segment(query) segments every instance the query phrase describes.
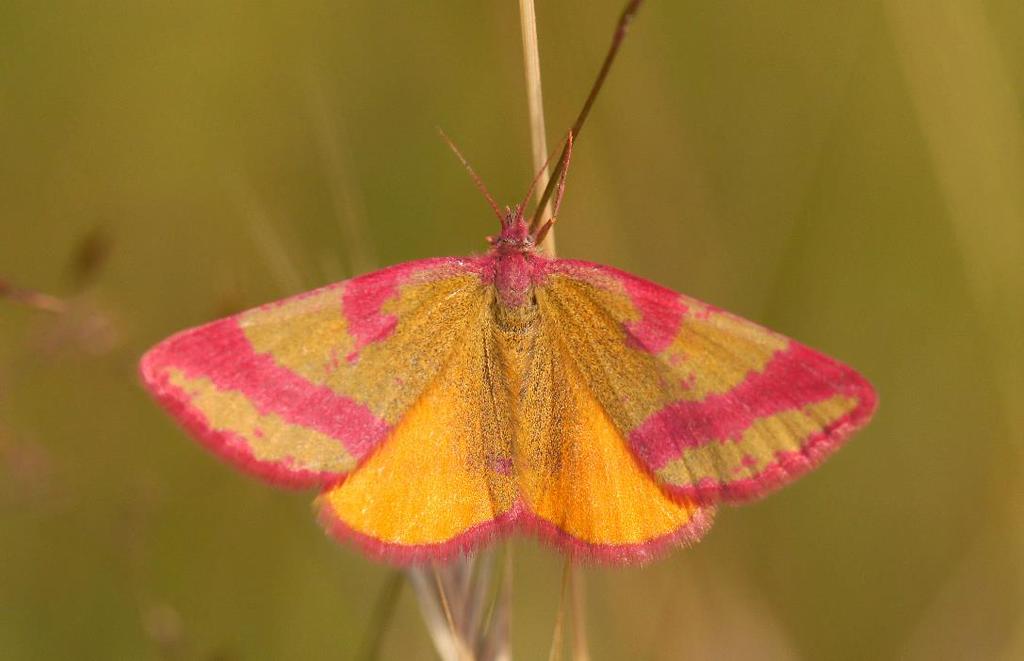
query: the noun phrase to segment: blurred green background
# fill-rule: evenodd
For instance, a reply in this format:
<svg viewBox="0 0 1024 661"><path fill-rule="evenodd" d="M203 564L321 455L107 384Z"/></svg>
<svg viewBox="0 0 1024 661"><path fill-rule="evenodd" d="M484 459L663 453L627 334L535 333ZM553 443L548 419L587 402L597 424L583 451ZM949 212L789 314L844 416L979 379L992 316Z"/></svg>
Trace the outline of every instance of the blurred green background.
<svg viewBox="0 0 1024 661"><path fill-rule="evenodd" d="M145 348L175 330L352 274L414 257L481 252L495 221L434 130L440 125L455 139L502 202L519 200L532 173L516 2L39 2L8 0L0 10L0 278L67 298L70 309L58 316L0 300L0 657L7 659L345 659L362 644L374 600L390 571L325 538L310 511L311 494L276 491L226 467L185 437L138 387L134 363ZM645 568L586 568L590 644L594 659L1024 659L1024 113L1024 5L1018 0L946 0L715 2L651 0L644 8L576 149L558 236L560 255L616 265L764 323L861 368L881 392L876 421L823 468L762 503L723 511L705 542ZM540 2L538 20L550 138L567 130L596 72L621 6L619 0ZM514 652L522 659L547 658L562 560L529 539L517 541ZM434 655L411 593L404 591L383 645L384 659L431 659Z"/></svg>

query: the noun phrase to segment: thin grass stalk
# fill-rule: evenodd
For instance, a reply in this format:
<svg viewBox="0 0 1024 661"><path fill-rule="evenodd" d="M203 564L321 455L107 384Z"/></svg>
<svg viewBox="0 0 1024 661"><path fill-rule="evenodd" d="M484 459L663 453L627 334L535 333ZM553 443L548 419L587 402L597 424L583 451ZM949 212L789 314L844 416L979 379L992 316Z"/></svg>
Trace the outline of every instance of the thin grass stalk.
<svg viewBox="0 0 1024 661"><path fill-rule="evenodd" d="M346 148L349 141L345 127L338 118L340 114L333 111L333 105L322 82L324 76L319 72L309 76L307 102L316 136L316 144L322 160L335 216L338 222L341 235L347 248L347 276L351 277L378 268L376 254L369 239L365 208L360 191L353 181L351 174L353 170L345 155L351 150Z"/></svg>
<svg viewBox="0 0 1024 661"><path fill-rule="evenodd" d="M306 277L283 238L281 233L266 206L262 203L254 189L240 176L232 180L236 202L241 210L249 219L247 226L255 246L270 269L273 281L285 293L290 295L306 290L312 280Z"/></svg>
<svg viewBox="0 0 1024 661"><path fill-rule="evenodd" d="M444 585L451 583L452 566L440 568L435 567L425 568L417 567L408 569L406 573L417 597L422 617L435 648L442 661L464 661L474 658L458 633L458 628L452 616L450 606L447 602L447 592Z"/></svg>
<svg viewBox="0 0 1024 661"><path fill-rule="evenodd" d="M572 573L570 591L572 602L571 606L573 635L572 642L572 655L573 661L590 661L590 657L587 636L585 604L585 585L583 573L577 569Z"/></svg>
<svg viewBox="0 0 1024 661"><path fill-rule="evenodd" d="M1024 371L1019 369L1020 347L1019 330L1024 324L1024 308L1017 293L1024 282L1024 260L1020 259L1024 238L1024 196L1020 183L1024 180L1024 133L1020 122L1024 109L1014 91L1014 70L999 51L997 33L981 4L946 0L889 0L884 5L935 171L963 257L965 273L980 309L986 333L990 336L1002 405L1017 441L1024 440L1019 405L1024 399ZM949 44L936 53L934 43Z"/></svg>
<svg viewBox="0 0 1024 661"><path fill-rule="evenodd" d="M539 174L538 184L535 192L538 206L537 212L544 218L552 218L551 201L543 199L543 192L548 186L550 175L547 163L548 152L544 114L538 39L534 0L519 0L525 76L530 126L533 171ZM542 240L540 248L550 257L555 257L556 251L553 227Z"/></svg>
<svg viewBox="0 0 1024 661"><path fill-rule="evenodd" d="M630 0L626 5L619 19L608 51L593 85L584 104L573 125L571 132L574 140L578 141L581 130L614 62L634 17L642 4L642 0ZM530 226L532 230L538 229L545 220L542 212L554 191L555 185L564 166L566 154L569 147L568 141L560 155L550 176L542 194Z"/></svg>
<svg viewBox="0 0 1024 661"><path fill-rule="evenodd" d="M393 571L380 590L371 617L364 640L355 658L364 661L376 661L380 656L380 650L384 636L393 616L403 584L403 576L401 572Z"/></svg>
<svg viewBox="0 0 1024 661"><path fill-rule="evenodd" d="M1016 88L1015 70L999 47L1000 26L994 25L983 4L940 0L888 0L883 6L947 210L947 214L961 253L961 262L987 341L986 345L1007 436L1001 445L1017 450L1017 459L1024 459L1024 372L1020 369L1024 356L1019 335L1024 322L1024 308L1020 304L1020 293L1024 283L1024 260L1020 259L1024 241L1024 195L1020 184L1024 179L1024 130L1020 121L1024 113ZM1019 659L1024 648L1024 618L1020 618L1016 639L1008 642L999 658ZM1016 498L1002 497L1006 520L1018 530L1017 545L1024 545Z"/></svg>
<svg viewBox="0 0 1024 661"><path fill-rule="evenodd" d="M436 566L433 567L433 576L440 600L445 618L451 635L456 644L457 649L462 646L459 645L460 637L456 628L452 614L451 607L447 598L446 591Z"/></svg>
<svg viewBox="0 0 1024 661"><path fill-rule="evenodd" d="M5 298L38 310L59 314L67 311L68 305L63 299L41 292L17 287L4 280L0 280L0 298Z"/></svg>
<svg viewBox="0 0 1024 661"><path fill-rule="evenodd" d="M573 565L571 556L567 554L564 565L559 600L559 604L556 617L552 639L552 643L549 655L549 661L561 661L564 647L564 628L565 612L568 600L567 595L571 581Z"/></svg>

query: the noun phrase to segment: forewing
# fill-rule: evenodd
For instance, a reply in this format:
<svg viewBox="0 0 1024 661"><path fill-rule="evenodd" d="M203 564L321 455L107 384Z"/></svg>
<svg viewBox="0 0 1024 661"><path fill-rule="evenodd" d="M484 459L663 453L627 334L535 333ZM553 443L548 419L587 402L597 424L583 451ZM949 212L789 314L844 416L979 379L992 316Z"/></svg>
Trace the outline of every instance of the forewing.
<svg viewBox="0 0 1024 661"><path fill-rule="evenodd" d="M391 562L402 563L427 560L441 560L490 540L501 528L510 526L517 517L517 495L511 472L512 456L513 405L508 370L494 341L489 304L478 310L473 322L462 333L448 361L375 452L347 479L325 491L319 499L322 521L337 537L355 541L368 553Z"/></svg>
<svg viewBox="0 0 1024 661"><path fill-rule="evenodd" d="M537 291L538 302L576 366L586 387L617 429L626 437L635 455L670 493L704 502L746 500L764 495L817 465L871 417L877 401L871 385L853 369L785 337L736 316L618 270L584 262L560 260L553 263L543 285Z"/></svg>
<svg viewBox="0 0 1024 661"><path fill-rule="evenodd" d="M523 522L571 554L615 563L644 562L674 544L697 541L712 523L713 511L687 498L669 498L631 452L625 438L587 384L577 362L570 355L572 348L560 341L553 326L558 320L542 316L540 330L524 348L515 456L515 473L524 504Z"/></svg>
<svg viewBox="0 0 1024 661"><path fill-rule="evenodd" d="M145 385L163 405L205 445L246 470L278 483L300 486L328 483L347 473L380 442L436 376L486 299L476 260L440 258L405 263L270 304L176 334L148 351L139 365Z"/></svg>

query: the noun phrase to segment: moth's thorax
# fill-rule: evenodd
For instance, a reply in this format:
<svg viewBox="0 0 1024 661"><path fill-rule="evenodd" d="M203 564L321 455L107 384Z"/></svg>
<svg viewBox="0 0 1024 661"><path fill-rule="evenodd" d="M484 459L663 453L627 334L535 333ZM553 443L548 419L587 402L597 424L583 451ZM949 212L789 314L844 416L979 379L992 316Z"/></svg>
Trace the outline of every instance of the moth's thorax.
<svg viewBox="0 0 1024 661"><path fill-rule="evenodd" d="M534 237L530 231L526 222L521 216L509 212L502 223L502 230L498 237L490 238L491 247L490 256L494 264L493 283L497 292L497 303L506 308L513 309L533 305L533 286L542 270L546 259L537 252Z"/></svg>
<svg viewBox="0 0 1024 661"><path fill-rule="evenodd" d="M498 253L495 258L494 283L499 304L508 308L516 308L531 304L533 296L533 256L521 253Z"/></svg>

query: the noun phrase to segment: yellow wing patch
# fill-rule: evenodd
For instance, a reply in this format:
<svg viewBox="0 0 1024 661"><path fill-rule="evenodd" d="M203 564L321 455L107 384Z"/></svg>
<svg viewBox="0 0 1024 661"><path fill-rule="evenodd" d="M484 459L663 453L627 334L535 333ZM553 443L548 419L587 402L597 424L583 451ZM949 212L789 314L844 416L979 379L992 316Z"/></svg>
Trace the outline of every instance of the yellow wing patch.
<svg viewBox="0 0 1024 661"><path fill-rule="evenodd" d="M232 434L242 439L255 460L261 462L286 462L291 469L318 472L342 473L352 470L356 462L339 441L306 427L291 424L274 414L261 414L244 394L234 391L218 389L212 381L205 377L188 378L180 369L170 368L168 372L168 382L187 396L191 407L205 418L205 422L212 431Z"/></svg>
<svg viewBox="0 0 1024 661"><path fill-rule="evenodd" d="M788 339L726 313L701 310L702 304L686 298L689 314L682 318L679 331L669 346L656 355L661 362L672 367L678 382L685 385L684 389L675 393L681 401L701 401L712 395L728 392L741 383L749 373L762 371L777 351L785 349Z"/></svg>
<svg viewBox="0 0 1024 661"><path fill-rule="evenodd" d="M472 465L468 458L476 454L468 439L456 432L462 427L465 404L453 396L453 392L440 385L431 388L411 410L380 448L346 482L322 495L322 504L355 532L391 545L410 546L442 544L475 527L489 522L510 509L513 500L509 488L497 498L490 497L497 477L484 467Z"/></svg>
<svg viewBox="0 0 1024 661"><path fill-rule="evenodd" d="M365 406L386 423L395 424L421 394L454 348L454 340L466 330L466 322L478 316L480 304L486 299L480 277L475 273L452 273L441 270L437 272L426 271L395 287L396 291L381 304L376 316L395 319L393 330L359 348L352 326L343 309L343 293L349 282L250 311L240 316L239 325L256 352L271 354L275 362L316 385L322 385ZM399 369L402 357L416 357L416 369Z"/></svg>
<svg viewBox="0 0 1024 661"><path fill-rule="evenodd" d="M516 474L525 509L533 513L547 532L553 531L573 551L608 558L648 558L661 542L680 537L696 540L710 521L709 511L684 498L674 501L665 494L631 453L624 438L584 380L570 352L576 349L559 338L557 318L545 315L542 307L532 334L508 332L502 342L510 373L518 374L518 385L513 391L523 393L518 401L515 459Z"/></svg>
<svg viewBox="0 0 1024 661"><path fill-rule="evenodd" d="M713 309L700 302L675 295L674 305L684 301L689 313L682 316L670 342L653 353L640 346L628 329L641 321L640 312L619 280L596 277L597 283L563 275L551 275L537 293L538 301L552 320L551 327L572 355L584 381L620 428L627 433L669 404L680 401L701 401L712 395L728 392L744 381L749 373L762 370L775 353L786 346L788 339Z"/></svg>
<svg viewBox="0 0 1024 661"><path fill-rule="evenodd" d="M675 502L667 497L637 463L603 409L580 385L579 377L573 375L574 385L565 404L569 416L560 436L549 440L551 450L558 453L554 465L536 465L526 456L520 456L517 462L520 483L528 508L542 519L588 545L611 546L643 544L671 534L692 522L699 508L690 501Z"/></svg>
<svg viewBox="0 0 1024 661"><path fill-rule="evenodd" d="M348 332L348 322L342 311L341 294L346 282L242 313L239 317L239 325L255 352L272 354L276 362L314 384L326 384L341 362L354 349L354 341ZM311 347L330 347L327 351L311 351Z"/></svg>
<svg viewBox="0 0 1024 661"><path fill-rule="evenodd" d="M827 424L848 414L858 406L858 400L850 396L837 395L829 399L755 420L742 434L738 440L718 439L702 446L683 449L680 457L669 462L659 469L656 474L660 480L678 487L697 486L703 480L717 480L725 476L730 480L754 479L769 466L778 460L778 452L800 452L800 442L823 430Z"/></svg>
<svg viewBox="0 0 1024 661"><path fill-rule="evenodd" d="M509 452L499 441L503 436L494 423L504 415L497 409L485 371L488 339L485 310L479 310L469 332L458 341L461 348L452 355L447 365L374 453L343 483L324 493L319 500L328 518L342 527L341 534L352 533L373 551L397 559L436 556L439 545L459 544L462 536L473 533L484 534L489 524L511 513L516 501Z"/></svg>

